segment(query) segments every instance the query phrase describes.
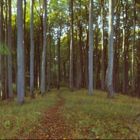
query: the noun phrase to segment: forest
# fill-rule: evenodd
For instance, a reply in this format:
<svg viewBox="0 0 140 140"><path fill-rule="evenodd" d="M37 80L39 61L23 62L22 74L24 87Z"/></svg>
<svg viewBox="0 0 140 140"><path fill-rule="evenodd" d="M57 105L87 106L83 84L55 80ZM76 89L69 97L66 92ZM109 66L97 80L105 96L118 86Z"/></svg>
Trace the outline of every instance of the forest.
<svg viewBox="0 0 140 140"><path fill-rule="evenodd" d="M140 0L0 0L0 139L18 138L25 139L129 139L140 139L140 45Z"/></svg>

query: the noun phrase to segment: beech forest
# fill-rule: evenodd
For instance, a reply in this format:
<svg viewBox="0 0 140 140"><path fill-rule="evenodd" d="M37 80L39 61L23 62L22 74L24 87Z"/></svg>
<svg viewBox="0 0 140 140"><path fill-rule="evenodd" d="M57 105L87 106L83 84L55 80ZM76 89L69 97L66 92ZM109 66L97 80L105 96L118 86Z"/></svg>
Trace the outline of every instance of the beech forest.
<svg viewBox="0 0 140 140"><path fill-rule="evenodd" d="M140 0L0 0L0 139L140 139Z"/></svg>

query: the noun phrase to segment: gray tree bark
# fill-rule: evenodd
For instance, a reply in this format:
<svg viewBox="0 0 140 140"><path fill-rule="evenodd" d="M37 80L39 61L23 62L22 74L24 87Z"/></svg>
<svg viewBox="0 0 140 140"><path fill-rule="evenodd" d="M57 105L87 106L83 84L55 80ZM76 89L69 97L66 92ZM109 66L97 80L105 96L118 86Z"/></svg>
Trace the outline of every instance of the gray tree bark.
<svg viewBox="0 0 140 140"><path fill-rule="evenodd" d="M70 22L71 26L70 24L71 28L70 37L71 37L70 44L70 71L69 75L70 89L73 90L74 86L73 88L74 84L73 86L74 82L74 77L73 64L74 64L73 61L73 47L74 43L73 30L73 0L70 0L70 8L71 12L70 10L71 16L71 24Z"/></svg>
<svg viewBox="0 0 140 140"><path fill-rule="evenodd" d="M113 41L113 4L112 0L109 0L109 30L108 35L109 33L108 37L109 35L108 46L108 65L106 77L106 82L108 94L108 97L112 97L114 96L113 83L113 68L114 56Z"/></svg>
<svg viewBox="0 0 140 140"><path fill-rule="evenodd" d="M89 5L89 49L88 56L89 54L88 58L89 60L88 61L89 63L88 66L89 64L88 69L88 77L89 81L88 86L88 91L89 95L92 95L93 93L93 0L90 0Z"/></svg>
<svg viewBox="0 0 140 140"><path fill-rule="evenodd" d="M12 34L11 19L11 0L8 0L8 7L9 5L8 10L8 45L10 52L8 56L8 92L9 98L12 98L13 97L12 82L12 39L11 34Z"/></svg>
<svg viewBox="0 0 140 140"><path fill-rule="evenodd" d="M23 11L22 7L23 3L22 2L24 1L20 0L17 0L17 99L18 103L22 104L24 101L25 88L24 75L24 48L23 41L24 43L23 28Z"/></svg>
<svg viewBox="0 0 140 140"><path fill-rule="evenodd" d="M33 10L34 4L34 0L31 0L30 3L30 96L33 97L34 97L34 22L33 24L34 20Z"/></svg>
<svg viewBox="0 0 140 140"><path fill-rule="evenodd" d="M47 25L47 4L46 0L44 0L44 6L43 4L44 8L44 12L43 23L43 47L42 56L41 71L41 94L43 95L45 93L46 89L46 74L45 76L46 70L46 59L47 55L46 57L47 52L46 54L47 47L46 36L47 28L46 23Z"/></svg>
<svg viewBox="0 0 140 140"><path fill-rule="evenodd" d="M102 35L101 41L102 43L102 48L101 61L101 87L103 91L105 88L105 71L104 58L104 0L101 0L101 13L102 27L101 31Z"/></svg>
<svg viewBox="0 0 140 140"><path fill-rule="evenodd" d="M3 41L2 37L3 23L3 13L2 15L3 11L3 0L1 0L0 3L0 48L2 44L2 39ZM0 94L2 91L2 66L1 63L2 65L1 61L1 57L2 57L0 53Z"/></svg>

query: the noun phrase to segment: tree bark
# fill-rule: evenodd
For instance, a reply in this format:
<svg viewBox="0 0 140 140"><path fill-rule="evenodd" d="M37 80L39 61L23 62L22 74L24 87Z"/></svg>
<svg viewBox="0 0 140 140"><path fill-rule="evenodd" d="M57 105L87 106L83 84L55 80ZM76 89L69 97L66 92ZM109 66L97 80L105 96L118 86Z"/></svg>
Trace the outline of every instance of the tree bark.
<svg viewBox="0 0 140 140"><path fill-rule="evenodd" d="M0 3L0 47L2 47L3 39L3 0L1 0ZM2 56L0 53L0 93L2 93Z"/></svg>
<svg viewBox="0 0 140 140"><path fill-rule="evenodd" d="M33 10L34 4L34 0L31 0L30 3L30 18L31 16L30 21L30 96L33 97L34 97L34 17Z"/></svg>
<svg viewBox="0 0 140 140"><path fill-rule="evenodd" d="M9 98L12 98L13 97L12 82L12 35L11 37L12 33L11 18L11 0L8 0L8 6L9 4L8 13L8 45L9 49L8 62L8 92Z"/></svg>
<svg viewBox="0 0 140 140"><path fill-rule="evenodd" d="M108 97L112 97L114 96L113 81L113 68L114 56L113 41L113 4L112 0L109 0L109 30L108 34L109 34L108 51L108 65L106 77L106 81L108 94Z"/></svg>
<svg viewBox="0 0 140 140"><path fill-rule="evenodd" d="M92 95L93 93L93 0L90 0L89 7L89 46L88 59L88 63L89 61L88 66L88 77L89 81L88 86L88 91L89 95Z"/></svg>
<svg viewBox="0 0 140 140"><path fill-rule="evenodd" d="M105 59L104 54L104 0L101 0L101 15L102 27L101 32L102 36L101 40L102 44L101 49L102 47L101 51L102 49L101 56L101 89L104 90L105 88L105 70L104 57Z"/></svg>
<svg viewBox="0 0 140 140"><path fill-rule="evenodd" d="M23 11L22 7L23 3L22 3L23 1L22 0L18 0L17 3L17 99L18 103L22 104L24 101L25 88L24 75L24 47L23 43L24 39L23 32Z"/></svg>
<svg viewBox="0 0 140 140"><path fill-rule="evenodd" d="M61 63L60 56L60 52L61 38L61 24L60 27L58 35L58 42L57 55L57 60L58 58L57 64L58 68L57 81L57 88L59 91L60 87L60 79L61 75L60 77L61 71L60 73L61 67Z"/></svg>
<svg viewBox="0 0 140 140"><path fill-rule="evenodd" d="M137 1L133 0L133 17L134 15L133 20L133 39L132 52L132 63L131 61L132 67L131 65L132 69L131 68L132 72L132 83L131 81L132 85L132 92L134 95L135 89L135 72L134 68L135 62L135 56L134 58L135 54L136 38L136 2Z"/></svg>
<svg viewBox="0 0 140 140"><path fill-rule="evenodd" d="M47 25L47 4L46 0L44 0L44 5L43 3L44 8L44 12L43 23L43 46L42 57L41 72L41 94L43 95L46 91L46 75L45 77L46 69L46 59L47 55L46 57L47 52L46 54L47 47L46 36L47 28L46 23Z"/></svg>
<svg viewBox="0 0 140 140"><path fill-rule="evenodd" d="M122 79L123 83L123 93L126 93L127 89L126 91L127 88L125 87L127 86L126 84L127 80L126 82L126 78L125 75L126 77L125 71L126 73L126 66L125 68L126 64L125 66L126 60L126 48L125 50L126 42L126 19L125 14L127 14L126 11L126 3L123 3L122 1L123 13L123 32L122 36L123 38L122 47L123 61L123 81Z"/></svg>
<svg viewBox="0 0 140 140"><path fill-rule="evenodd" d="M70 36L71 37L70 42L70 69L69 78L70 82L69 80L70 84L70 88L73 92L74 84L73 86L74 82L74 77L73 64L74 66L73 57L74 57L73 53L73 49L74 45L73 47L74 43L73 28L73 0L70 0L70 7L71 21L70 25L71 29Z"/></svg>
<svg viewBox="0 0 140 140"><path fill-rule="evenodd" d="M78 22L79 32L79 40L78 47L77 56L78 54L77 58L78 56L77 63L77 79L76 84L78 89L80 89L82 87L82 83L83 79L82 79L83 65L82 49L82 23L81 19L82 21L81 8L81 0L79 0L79 9L80 17Z"/></svg>

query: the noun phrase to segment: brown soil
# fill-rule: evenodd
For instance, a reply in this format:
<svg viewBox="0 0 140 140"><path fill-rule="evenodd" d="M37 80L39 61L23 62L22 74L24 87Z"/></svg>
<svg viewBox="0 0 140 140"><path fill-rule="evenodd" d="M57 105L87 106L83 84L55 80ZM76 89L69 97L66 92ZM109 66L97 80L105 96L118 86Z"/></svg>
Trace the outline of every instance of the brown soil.
<svg viewBox="0 0 140 140"><path fill-rule="evenodd" d="M68 124L66 124L65 120L62 114L62 108L64 104L64 99L58 95L59 99L56 105L51 108L45 112L44 111L44 115L41 122L39 123L27 137L29 137L26 139L71 139L71 130Z"/></svg>

